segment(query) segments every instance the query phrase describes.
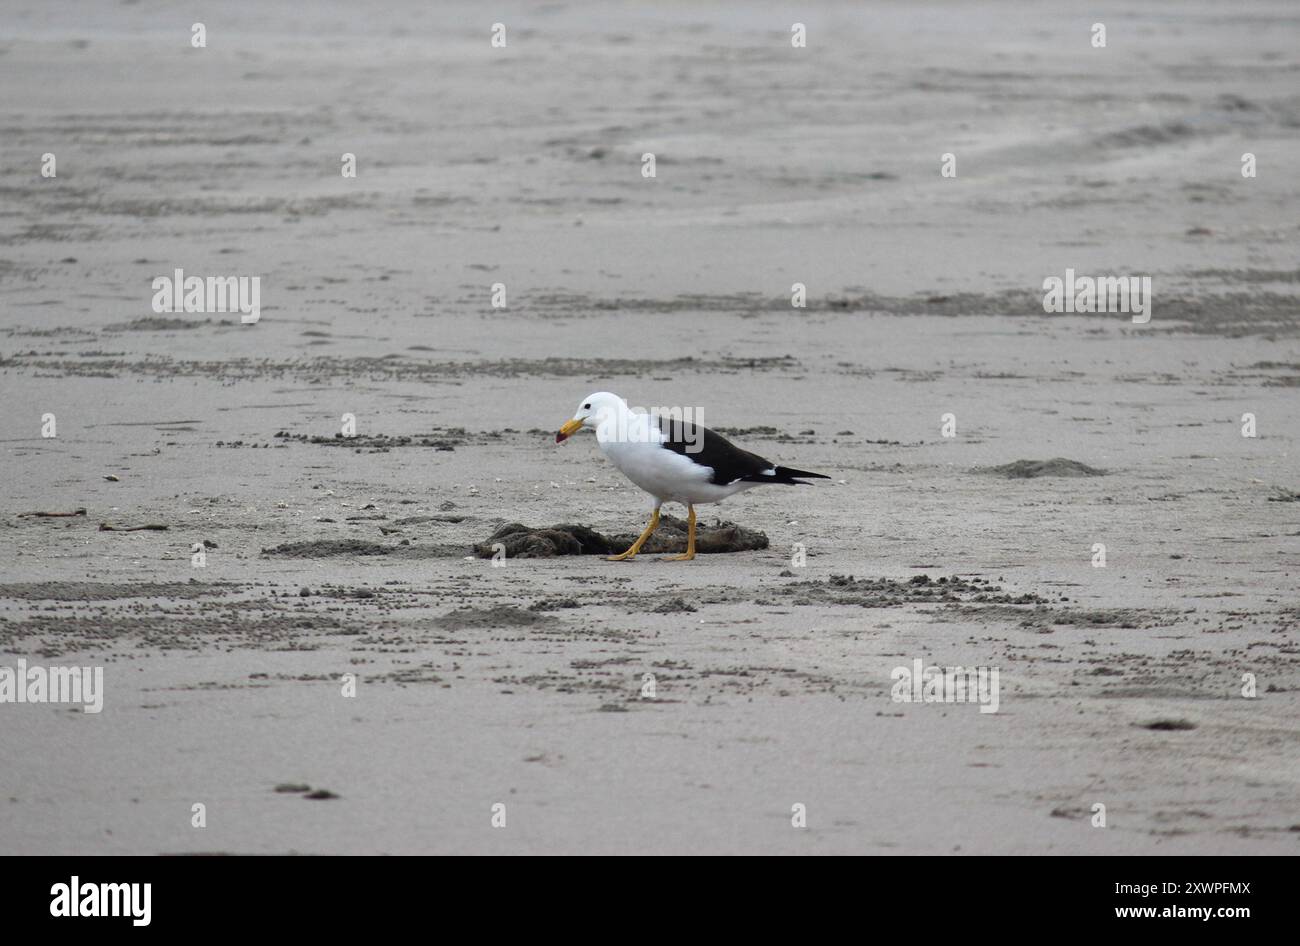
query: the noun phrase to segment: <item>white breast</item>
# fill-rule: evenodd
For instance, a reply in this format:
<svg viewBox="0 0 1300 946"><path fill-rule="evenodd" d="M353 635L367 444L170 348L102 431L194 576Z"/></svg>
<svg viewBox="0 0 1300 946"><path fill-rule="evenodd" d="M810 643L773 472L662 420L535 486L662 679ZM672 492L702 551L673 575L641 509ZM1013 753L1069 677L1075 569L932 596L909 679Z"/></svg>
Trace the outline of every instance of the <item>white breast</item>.
<svg viewBox="0 0 1300 946"><path fill-rule="evenodd" d="M711 468L699 465L689 457L661 446L662 436L657 427L648 427L644 415L633 415L636 419L629 422L626 432L597 427L597 441L603 453L633 483L662 502L697 503L718 502L730 495L758 484L750 483L737 483L721 486L710 483Z"/></svg>

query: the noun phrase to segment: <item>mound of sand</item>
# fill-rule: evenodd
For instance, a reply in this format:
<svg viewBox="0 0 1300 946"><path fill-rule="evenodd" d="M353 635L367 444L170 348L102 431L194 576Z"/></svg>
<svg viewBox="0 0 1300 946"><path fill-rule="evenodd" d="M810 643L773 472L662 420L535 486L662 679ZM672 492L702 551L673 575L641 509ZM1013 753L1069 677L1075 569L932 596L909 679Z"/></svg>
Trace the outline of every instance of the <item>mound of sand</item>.
<svg viewBox="0 0 1300 946"><path fill-rule="evenodd" d="M475 546L474 553L481 558L491 558L499 544L504 547L507 558L536 558L563 555L607 555L622 553L637 539L637 534L622 534L607 537L586 526L565 523L537 529L516 522L499 527L486 541ZM747 551L767 548L769 543L765 533L750 530L730 522L718 522L711 526L697 524L696 549L700 554ZM664 514L655 533L641 549L646 554L682 553L686 550L687 521Z"/></svg>
<svg viewBox="0 0 1300 946"><path fill-rule="evenodd" d="M1107 471L1089 466L1080 462L1063 458L1055 458L1048 460L1021 460L995 467L977 467L972 472L1002 476L1008 478L1031 478L1049 476L1074 477L1100 476L1106 475Z"/></svg>
<svg viewBox="0 0 1300 946"><path fill-rule="evenodd" d="M438 627L450 629L531 627L551 626L556 624L555 618L507 605L502 605L484 609L469 607L459 608L433 620Z"/></svg>

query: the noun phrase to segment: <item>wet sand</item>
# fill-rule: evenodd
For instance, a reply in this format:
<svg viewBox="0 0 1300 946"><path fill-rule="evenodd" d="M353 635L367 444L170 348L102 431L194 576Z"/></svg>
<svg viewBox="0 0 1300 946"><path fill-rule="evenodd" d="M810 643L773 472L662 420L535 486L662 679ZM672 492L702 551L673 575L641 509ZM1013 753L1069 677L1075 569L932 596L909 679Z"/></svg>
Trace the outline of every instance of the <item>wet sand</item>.
<svg viewBox="0 0 1300 946"><path fill-rule="evenodd" d="M0 394L5 483L0 550L0 661L105 667L103 713L52 705L0 705L0 853L1296 853L1300 842L1300 549L1298 207L1300 19L1288 3L1256 3L1247 17L1195 2L1136 14L1115 3L1079 16L1046 5L830 4L805 12L810 48L791 50L784 6L523 7L397 5L388 19L339 5L237 4L208 22L208 48L189 48L189 15L146 2L58 11L23 2L0 13ZM753 490L699 512L765 534L768 547L676 563L577 556L490 561L474 551L505 524L581 523L609 536L638 533L649 506L583 435L557 447L553 434L586 393L606 388L644 406L689 406L751 451L833 477L810 488ZM1154 317L1044 314L1041 284L1065 272L1151 275ZM152 312L153 276L186 273L262 276L262 317ZM1000 708L893 702L891 670L924 663L1000 669ZM1108 48L1088 46L1094 20L1108 23ZM58 178L39 177L42 153L57 154ZM794 281L808 285L807 309L789 307ZM358 178L340 177L341 153L357 154ZM496 20L507 23L507 49L487 44ZM938 176L942 153L957 154L957 178ZM1240 176L1244 151L1258 155L1259 177ZM657 153L657 178L640 176L644 152ZM357 438L338 438L344 413L356 416ZM44 413L57 416L57 438L39 436Z"/></svg>

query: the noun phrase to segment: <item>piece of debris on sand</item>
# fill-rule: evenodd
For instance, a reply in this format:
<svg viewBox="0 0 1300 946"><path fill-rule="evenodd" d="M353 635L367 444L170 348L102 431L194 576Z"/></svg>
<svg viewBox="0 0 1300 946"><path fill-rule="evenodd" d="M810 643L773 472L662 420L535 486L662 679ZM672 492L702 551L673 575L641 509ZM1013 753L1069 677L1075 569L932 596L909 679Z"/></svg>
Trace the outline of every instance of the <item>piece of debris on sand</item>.
<svg viewBox="0 0 1300 946"><path fill-rule="evenodd" d="M510 523L499 528L484 542L474 546L473 552L480 558L491 558L502 545L507 558L538 558L562 555L608 555L621 553L631 546L638 536L634 533L606 536L586 526L567 524L536 528L517 523ZM717 521L713 525L697 524L696 549L701 554L758 550L767 548L770 542L764 533L747 529L730 522ZM664 514L655 533L641 549L641 554L683 553L686 549L687 521Z"/></svg>
<svg viewBox="0 0 1300 946"><path fill-rule="evenodd" d="M1162 718L1133 724L1146 729L1160 731L1171 731L1192 730L1197 728L1196 724L1186 719L1178 718Z"/></svg>
<svg viewBox="0 0 1300 946"><path fill-rule="evenodd" d="M1080 462L1063 458L1054 458L1047 460L1020 460L1000 466L975 468L972 472L984 474L997 475L1009 478L1032 478L1049 476L1070 477L1106 476L1107 471L1089 466Z"/></svg>

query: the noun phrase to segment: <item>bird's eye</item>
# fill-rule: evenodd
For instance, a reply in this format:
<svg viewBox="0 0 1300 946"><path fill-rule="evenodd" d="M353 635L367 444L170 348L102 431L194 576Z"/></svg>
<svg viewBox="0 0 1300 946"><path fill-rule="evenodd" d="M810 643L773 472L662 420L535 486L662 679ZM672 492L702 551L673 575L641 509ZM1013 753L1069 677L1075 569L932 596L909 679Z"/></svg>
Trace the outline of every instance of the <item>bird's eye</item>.
<svg viewBox="0 0 1300 946"><path fill-rule="evenodd" d="M583 409L588 409L588 411L591 407L591 405L592 404L588 403L583 405Z"/></svg>

